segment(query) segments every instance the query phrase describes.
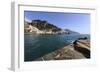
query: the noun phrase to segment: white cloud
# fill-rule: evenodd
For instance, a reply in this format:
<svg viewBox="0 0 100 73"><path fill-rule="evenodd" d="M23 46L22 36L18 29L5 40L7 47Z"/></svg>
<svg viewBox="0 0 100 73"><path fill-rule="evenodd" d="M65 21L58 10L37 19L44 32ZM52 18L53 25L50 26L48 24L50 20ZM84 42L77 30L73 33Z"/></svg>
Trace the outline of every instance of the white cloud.
<svg viewBox="0 0 100 73"><path fill-rule="evenodd" d="M27 22L33 22L31 20L26 17L25 18L24 20Z"/></svg>

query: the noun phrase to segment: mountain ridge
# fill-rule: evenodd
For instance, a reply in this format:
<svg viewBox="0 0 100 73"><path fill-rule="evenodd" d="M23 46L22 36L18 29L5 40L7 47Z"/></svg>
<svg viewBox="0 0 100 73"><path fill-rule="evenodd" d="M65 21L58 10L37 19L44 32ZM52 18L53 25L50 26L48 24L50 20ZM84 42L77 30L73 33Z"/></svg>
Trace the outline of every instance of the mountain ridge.
<svg viewBox="0 0 100 73"><path fill-rule="evenodd" d="M79 33L68 29L65 29L65 30L58 27L53 24L49 23L45 20L41 20L37 19L38 20L32 20L32 22L31 23L26 21L24 21L24 32L27 33L41 34L70 34L74 33L78 34Z"/></svg>

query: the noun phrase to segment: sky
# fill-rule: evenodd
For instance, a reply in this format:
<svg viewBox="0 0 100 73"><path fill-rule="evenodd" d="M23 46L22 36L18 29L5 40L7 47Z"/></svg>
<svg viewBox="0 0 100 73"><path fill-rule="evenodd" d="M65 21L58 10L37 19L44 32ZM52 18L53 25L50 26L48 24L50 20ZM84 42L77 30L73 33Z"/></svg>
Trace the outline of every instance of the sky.
<svg viewBox="0 0 100 73"><path fill-rule="evenodd" d="M32 22L30 21L38 19L41 20L45 20L52 24L56 25L58 27L64 29L68 29L84 34L90 34L90 14L86 13L71 13L57 12L47 12L33 11L24 11L24 15L25 21Z"/></svg>

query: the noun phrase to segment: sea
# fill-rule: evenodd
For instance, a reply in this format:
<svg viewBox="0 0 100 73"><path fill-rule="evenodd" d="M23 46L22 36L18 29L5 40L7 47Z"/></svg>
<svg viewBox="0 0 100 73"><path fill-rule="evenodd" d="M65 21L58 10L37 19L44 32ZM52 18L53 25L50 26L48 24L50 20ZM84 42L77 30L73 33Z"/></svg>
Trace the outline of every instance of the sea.
<svg viewBox="0 0 100 73"><path fill-rule="evenodd" d="M88 34L57 34L49 35L45 34L47 35L41 34L42 35L36 34L24 34L24 61L27 62L36 60L36 59L41 57L49 53L54 51L55 50L60 49L67 45L73 41L77 40L78 38L82 38L87 37L87 39L90 39L90 35Z"/></svg>

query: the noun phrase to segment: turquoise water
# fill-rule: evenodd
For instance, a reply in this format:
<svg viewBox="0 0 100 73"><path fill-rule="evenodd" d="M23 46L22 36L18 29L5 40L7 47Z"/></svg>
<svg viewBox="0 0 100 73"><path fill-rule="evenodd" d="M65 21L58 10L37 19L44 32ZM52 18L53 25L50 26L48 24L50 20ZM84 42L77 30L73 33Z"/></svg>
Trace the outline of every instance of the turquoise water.
<svg viewBox="0 0 100 73"><path fill-rule="evenodd" d="M53 51L57 49L63 48L65 46L69 43L79 38L86 37L89 39L90 39L90 35L85 34L83 35L77 34L71 35L73 34L69 35L65 35L67 34L61 35L56 34L58 35L39 35L29 34L25 34L24 37L24 61L33 61L38 58L44 55Z"/></svg>

